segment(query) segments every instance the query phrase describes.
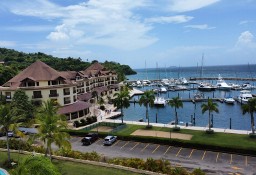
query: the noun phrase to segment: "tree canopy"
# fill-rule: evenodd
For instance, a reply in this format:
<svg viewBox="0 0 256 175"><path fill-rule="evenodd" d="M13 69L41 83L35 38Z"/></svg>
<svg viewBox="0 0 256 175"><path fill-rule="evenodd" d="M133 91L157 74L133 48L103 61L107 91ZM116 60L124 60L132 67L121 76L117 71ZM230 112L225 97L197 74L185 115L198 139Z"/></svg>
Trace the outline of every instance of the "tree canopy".
<svg viewBox="0 0 256 175"><path fill-rule="evenodd" d="M41 60L42 61L53 68L59 71L79 71L84 70L90 66L92 64L98 60L92 60L91 64L87 58L81 59L80 57L76 58L69 57L65 58L60 58L45 54L41 52L33 53L27 53L21 52L11 49L4 48L0 48L0 61L4 61L4 65L0 65L0 85L1 85L6 82L13 77L20 71L23 70L37 60ZM102 63L101 64L108 69L115 71L118 73L118 77L119 81L124 80L124 75L136 74L137 73L133 70L127 65L122 65L118 63L110 61L106 61ZM87 60L85 61L82 60Z"/></svg>

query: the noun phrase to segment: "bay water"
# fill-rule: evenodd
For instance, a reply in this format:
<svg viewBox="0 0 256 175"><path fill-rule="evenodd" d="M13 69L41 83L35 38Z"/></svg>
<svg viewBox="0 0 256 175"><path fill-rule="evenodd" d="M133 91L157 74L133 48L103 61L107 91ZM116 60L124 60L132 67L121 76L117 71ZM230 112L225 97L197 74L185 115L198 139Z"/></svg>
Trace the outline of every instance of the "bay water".
<svg viewBox="0 0 256 175"><path fill-rule="evenodd" d="M243 84L248 83L255 86L256 82L249 80L252 78L256 78L256 65L237 65L233 66L210 66L202 68L200 67L181 67L161 68L141 69L137 69L137 75L131 75L126 77L130 80L153 80L167 78L177 78L184 77L188 79L195 77L218 77L219 73L224 78L250 78L247 81L230 81L226 80L227 83ZM213 123L213 127L218 128L230 128L240 130L250 130L250 115L248 114L242 115L241 104L236 102L234 105L218 102L219 113L212 112ZM205 102L198 102L194 103L190 102L183 102L183 108L179 108L177 111L180 125L184 125L187 123L193 123L191 119L195 116L195 125L205 127L208 125L208 111L202 114L201 105ZM174 108L167 105L164 107L153 107L149 109L149 118L150 122L167 124L175 120ZM131 103L129 108L124 109L124 120L135 121L141 120L146 121L145 112L146 110L144 106L141 106L137 103ZM232 91L226 91L216 90L212 92L203 92L205 97L214 98L224 98L228 96L237 97L240 93L240 91L230 90ZM187 99L197 93L197 90L191 90L189 91L169 91L160 95L168 99L179 96L181 98ZM154 88L149 86L146 86L139 89L143 91ZM212 80L207 81L215 86L216 81ZM138 100L141 96L134 96L131 100L135 99ZM256 90L252 89L252 94L256 94ZM190 87L195 86L191 84Z"/></svg>

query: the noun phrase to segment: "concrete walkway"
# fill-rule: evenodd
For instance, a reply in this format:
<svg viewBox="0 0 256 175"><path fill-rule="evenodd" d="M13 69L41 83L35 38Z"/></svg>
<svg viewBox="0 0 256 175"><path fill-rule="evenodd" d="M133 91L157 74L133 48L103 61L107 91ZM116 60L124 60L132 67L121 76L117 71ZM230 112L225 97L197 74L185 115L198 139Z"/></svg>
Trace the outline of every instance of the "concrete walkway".
<svg viewBox="0 0 256 175"><path fill-rule="evenodd" d="M143 91L133 88L133 89L129 91L129 96L131 97L135 95L140 95L144 93Z"/></svg>

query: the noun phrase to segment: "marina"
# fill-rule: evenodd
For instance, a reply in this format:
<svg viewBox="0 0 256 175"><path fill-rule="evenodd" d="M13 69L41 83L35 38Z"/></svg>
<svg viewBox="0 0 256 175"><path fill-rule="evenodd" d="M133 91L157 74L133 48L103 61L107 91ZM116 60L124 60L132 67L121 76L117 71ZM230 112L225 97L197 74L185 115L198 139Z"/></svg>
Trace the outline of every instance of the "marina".
<svg viewBox="0 0 256 175"><path fill-rule="evenodd" d="M241 101L240 96L244 90L249 91L251 97L256 95L255 85L256 75L256 65L251 65L250 71L247 64L240 66L231 66L209 67L205 67L204 74L201 78L196 67L192 68L183 68L182 70L174 69L160 69L160 71L155 69L147 70L143 69L137 70L138 74L129 76L127 82L130 84L145 80L145 77L148 77L146 83L138 87L134 86L133 88L139 90L140 92L148 90L153 90L156 92L155 97L157 97L158 91L161 87L165 87L168 92L159 92L159 96L163 98L168 102L171 98L179 96L183 104L183 108L177 109L180 126L191 125L195 124L195 127L206 127L208 124L208 113L202 114L201 105L206 102L209 98L218 104L219 113L212 113L211 119L214 127L223 129L250 130L250 115L247 113L243 115L241 107ZM174 108L173 108L167 104L164 106L155 106L149 109L149 119L151 123L168 124L175 120ZM133 95L130 100L130 107L124 110L124 120L131 121L148 121L145 117L145 107L138 104L138 101L142 93ZM216 85L219 78L219 73L222 79L232 88L229 89L218 89ZM202 83L214 89L208 90L203 90L199 88ZM184 82L184 77L187 77L187 84L182 84L181 78ZM239 77L237 74L239 71ZM183 78L179 77L182 75Z"/></svg>

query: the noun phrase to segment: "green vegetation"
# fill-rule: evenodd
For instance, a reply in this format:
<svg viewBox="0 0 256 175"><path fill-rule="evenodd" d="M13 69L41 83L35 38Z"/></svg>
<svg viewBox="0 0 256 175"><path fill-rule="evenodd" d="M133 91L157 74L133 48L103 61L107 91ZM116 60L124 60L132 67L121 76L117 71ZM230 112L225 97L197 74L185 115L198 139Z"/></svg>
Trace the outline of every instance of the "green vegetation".
<svg viewBox="0 0 256 175"><path fill-rule="evenodd" d="M123 122L123 108L128 108L130 106L129 99L129 92L127 88L123 88L119 93L115 93L114 95L115 99L113 100L114 106L120 109L121 109L121 110L122 124Z"/></svg>
<svg viewBox="0 0 256 175"><path fill-rule="evenodd" d="M70 175L93 175L106 174L121 175L125 174L130 175L138 175L138 173L133 173L129 171L121 170L119 169L109 168L98 166L88 164L84 164L75 162L67 161L63 161L54 159L53 161L52 161L55 166L60 170L61 174ZM13 160L16 162L25 158L29 156L27 156L22 154L13 153ZM6 153L4 152L0 152L0 158L1 156L0 162L0 166L3 166L4 161L7 159Z"/></svg>
<svg viewBox="0 0 256 175"><path fill-rule="evenodd" d="M150 127L149 123L148 108L153 106L154 105L155 95L154 97L154 92L152 90L148 90L144 92L142 96L141 96L139 100L139 104L140 106L143 105L146 107L146 119L148 120L148 124L147 127L150 128L151 126Z"/></svg>
<svg viewBox="0 0 256 175"><path fill-rule="evenodd" d="M126 140L131 140L143 142L149 142L161 144L181 146L194 148L201 149L208 149L218 151L231 152L235 152L241 154L245 154L256 155L256 145L255 138L248 137L248 135L240 134L219 133L217 132L214 134L208 134L204 131L191 130L187 129L183 129L179 131L176 131L169 128L163 127L157 127L147 128L143 125L138 125L126 124L126 127L114 133L116 135L120 138ZM192 140L184 140L164 138L159 138L147 136L132 136L131 134L138 129L153 130L158 131L162 131L174 133L188 134L192 135ZM86 131L79 130L81 131L73 131L69 133L73 134L82 135L83 132L90 132ZM100 135L105 136L101 132Z"/></svg>
<svg viewBox="0 0 256 175"><path fill-rule="evenodd" d="M175 129L177 130L181 129L177 127L178 121L178 117L177 110L179 107L183 108L183 104L181 100L180 101L179 97L173 97L172 99L168 101L168 105L171 105L169 106L174 107L175 111Z"/></svg>
<svg viewBox="0 0 256 175"><path fill-rule="evenodd" d="M44 144L46 147L45 155L46 157L48 153L51 159L52 151L52 143L54 143L60 148L62 147L67 149L71 149L71 146L69 140L68 142L69 134L67 133L62 131L62 130L67 128L67 123L65 118L66 117L61 115L57 114L58 107L53 104L55 103L51 100L46 101L48 102L44 102L42 108L39 113L36 119L38 124L39 124L38 130L38 134L35 135L35 138L39 138L40 140L44 142Z"/></svg>
<svg viewBox="0 0 256 175"><path fill-rule="evenodd" d="M47 64L53 68L59 71L80 71L84 70L90 66L91 64L95 62L95 60L94 59L91 63L87 61L82 61L86 59L67 57L69 58L59 58L39 52L37 53L29 53L19 52L12 49L0 48L0 60L5 61L4 65L0 64L0 72L1 76L0 81L0 85L4 84L6 82L16 75L19 71L23 70L37 60L40 60ZM118 63L114 62L104 61L106 62L101 63L103 66L110 70L116 71L118 75L118 78L120 81L125 79L125 75L135 74L137 73L133 70L127 65L122 65Z"/></svg>
<svg viewBox="0 0 256 175"><path fill-rule="evenodd" d="M31 155L23 158L23 160L19 162L18 163L17 167L11 171L11 174L14 175L47 175L61 175L61 174L58 169L48 158L41 156L35 156Z"/></svg>
<svg viewBox="0 0 256 175"><path fill-rule="evenodd" d="M248 113L249 113L251 118L251 122L252 136L255 135L255 131L254 116L254 112L256 112L256 98L251 98L253 99L249 99L247 104L242 105L242 108L243 114Z"/></svg>
<svg viewBox="0 0 256 175"><path fill-rule="evenodd" d="M213 133L213 130L211 130L211 119L210 117L212 112L216 112L217 113L219 112L218 108L218 104L212 101L212 99L208 99L207 102L208 103L204 103L201 105L202 111L202 113L206 113L204 112L208 111L208 126L209 126L208 130L205 131L210 134L211 133Z"/></svg>
<svg viewBox="0 0 256 175"><path fill-rule="evenodd" d="M22 117L18 115L17 114L17 110L14 108L10 108L12 107L8 104L4 105L1 105L0 108L0 126L2 126L1 131L3 131L6 135L6 144L8 159L8 163L12 162L11 161L10 153L9 140L8 131L14 131L16 128L18 120Z"/></svg>

